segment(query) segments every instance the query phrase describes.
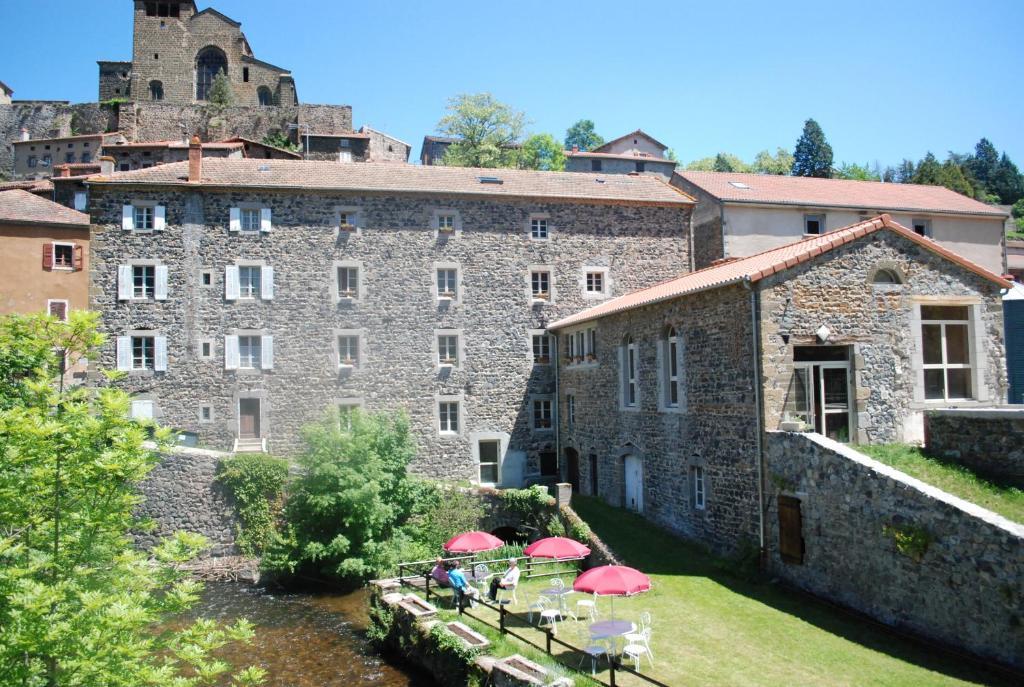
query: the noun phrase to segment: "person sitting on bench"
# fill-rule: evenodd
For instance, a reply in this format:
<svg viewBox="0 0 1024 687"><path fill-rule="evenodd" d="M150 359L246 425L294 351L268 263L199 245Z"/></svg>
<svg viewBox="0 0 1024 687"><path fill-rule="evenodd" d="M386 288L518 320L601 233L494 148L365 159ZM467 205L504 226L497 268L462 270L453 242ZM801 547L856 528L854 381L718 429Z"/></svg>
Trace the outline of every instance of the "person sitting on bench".
<svg viewBox="0 0 1024 687"><path fill-rule="evenodd" d="M488 595L491 601L496 601L497 592L499 588L504 589L513 589L517 586L520 575L517 558L509 558L509 567L505 573L500 579L496 577L491 580Z"/></svg>
<svg viewBox="0 0 1024 687"><path fill-rule="evenodd" d="M445 588L450 587L449 574L442 558L438 557L434 566L430 573L430 577L440 586Z"/></svg>
<svg viewBox="0 0 1024 687"><path fill-rule="evenodd" d="M470 602L472 602L472 598L476 596L476 590L470 586L461 568L461 562L455 561L452 568L449 572L449 583L454 593L456 600L456 606L461 609L465 607L466 597L470 597Z"/></svg>

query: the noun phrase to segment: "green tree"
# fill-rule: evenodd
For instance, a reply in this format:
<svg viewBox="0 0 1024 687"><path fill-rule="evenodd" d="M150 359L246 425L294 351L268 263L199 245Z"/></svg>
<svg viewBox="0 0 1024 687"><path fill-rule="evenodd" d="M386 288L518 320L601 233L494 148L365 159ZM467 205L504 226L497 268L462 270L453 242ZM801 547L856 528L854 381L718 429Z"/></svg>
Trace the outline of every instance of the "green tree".
<svg viewBox="0 0 1024 687"><path fill-rule="evenodd" d="M875 181L880 181L881 177L866 164L862 166L855 163L846 163L844 162L834 171L833 178L852 180Z"/></svg>
<svg viewBox="0 0 1024 687"><path fill-rule="evenodd" d="M674 162L678 164L679 160L677 155L674 149L670 147L666 150L665 159Z"/></svg>
<svg viewBox="0 0 1024 687"><path fill-rule="evenodd" d="M223 69L220 69L216 74L210 87L208 98L209 103L218 107L228 107L234 104L234 96L231 84Z"/></svg>
<svg viewBox="0 0 1024 687"><path fill-rule="evenodd" d="M1011 212L1013 217L1017 219L1024 218L1024 198L1014 203Z"/></svg>
<svg viewBox="0 0 1024 687"><path fill-rule="evenodd" d="M531 136L524 142L521 152L520 163L523 168L548 171L563 171L565 166L565 156L563 147L552 135L544 133Z"/></svg>
<svg viewBox="0 0 1024 687"><path fill-rule="evenodd" d="M442 164L450 166L495 168L500 167L517 167L519 157L519 145L525 126L525 115L509 106L496 100L488 93L463 94L450 99L447 105L447 113L439 122L437 128L441 135L458 139L446 151Z"/></svg>
<svg viewBox="0 0 1024 687"><path fill-rule="evenodd" d="M781 147L778 147L774 156L767 149L759 152L755 157L754 161L751 167L751 171L762 174L781 175L790 175L793 165L793 155L787 150Z"/></svg>
<svg viewBox="0 0 1024 687"><path fill-rule="evenodd" d="M824 178L828 178L832 175L833 152L825 137L824 133L819 124L813 119L808 119L805 123L802 133L796 144L792 172L793 176L804 176Z"/></svg>
<svg viewBox="0 0 1024 687"><path fill-rule="evenodd" d="M406 417L353 411L349 417L352 427L343 429L335 412L303 430L307 449L296 459L302 474L290 483L285 509L286 532L271 547L264 559L265 568L285 575L296 574L328 578L353 586L387 569L395 557L395 546L391 540L414 511L422 488L405 473L415 451Z"/></svg>
<svg viewBox="0 0 1024 687"><path fill-rule="evenodd" d="M300 152L302 149L301 145L292 142L284 132L279 130L266 134L261 141L264 145L272 146L293 152Z"/></svg>
<svg viewBox="0 0 1024 687"><path fill-rule="evenodd" d="M976 145L974 155L966 159L965 165L973 178L982 189L987 189L996 173L1000 160L998 152L993 144L986 138L982 138Z"/></svg>
<svg viewBox="0 0 1024 687"><path fill-rule="evenodd" d="M141 499L135 487L154 465L157 457L143 446L147 428L128 418L128 394L111 388L64 387L63 365L93 353L101 342L94 314L74 310L66 323L44 315L8 317L0 320L0 379L4 380L0 425L0 685L97 687L251 685L263 679L261 669L247 669L229 677L230 666L210 653L230 641L251 639L252 627L244 621L226 628L204 619L178 630L152 628L194 605L202 586L180 572L180 564L195 556L203 545L202 537L181 533L161 543L147 555L134 549L129 532L139 524L133 514ZM165 443L170 432L156 429L157 442Z"/></svg>
<svg viewBox="0 0 1024 687"><path fill-rule="evenodd" d="M989 181L987 190L991 193L998 196L1001 204L1015 204L1024 194L1024 180L1015 164L1003 153L993 175Z"/></svg>
<svg viewBox="0 0 1024 687"><path fill-rule="evenodd" d="M914 174L909 183L929 185L942 185L943 179L942 165L939 163L934 154L929 151L921 161L916 165Z"/></svg>
<svg viewBox="0 0 1024 687"><path fill-rule="evenodd" d="M974 197L975 190L965 174L963 169L954 159L948 159L942 164L941 181L941 185L945 187L969 197Z"/></svg>
<svg viewBox="0 0 1024 687"><path fill-rule="evenodd" d="M695 171L741 172L748 172L752 169L740 158L733 154L723 152L711 157L704 158L692 161L686 165L685 169Z"/></svg>
<svg viewBox="0 0 1024 687"><path fill-rule="evenodd" d="M594 121L587 119L581 119L568 128L564 141L564 146L566 150L571 150L575 146L581 151L591 151L603 145L605 141L603 137L596 133Z"/></svg>

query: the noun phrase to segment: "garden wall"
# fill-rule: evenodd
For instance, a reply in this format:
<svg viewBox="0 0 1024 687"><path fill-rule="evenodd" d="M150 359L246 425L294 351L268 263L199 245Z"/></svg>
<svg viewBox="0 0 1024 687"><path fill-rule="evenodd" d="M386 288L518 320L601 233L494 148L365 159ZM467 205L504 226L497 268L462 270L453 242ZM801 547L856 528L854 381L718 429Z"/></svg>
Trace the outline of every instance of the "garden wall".
<svg viewBox="0 0 1024 687"><path fill-rule="evenodd" d="M1024 488L1024 406L1011 406L987 409L946 409L929 411L925 416L925 450L934 455L953 460L991 479Z"/></svg>
<svg viewBox="0 0 1024 687"><path fill-rule="evenodd" d="M771 572L802 588L865 613L889 624L1024 669L1024 527L978 506L948 494L859 453L849 447L815 434L768 432L765 445L768 564ZM783 523L779 515L779 495L785 497ZM790 562L783 562L784 549Z"/></svg>
<svg viewBox="0 0 1024 687"><path fill-rule="evenodd" d="M140 486L140 490L145 499L138 509L138 513L155 521L156 527L153 532L136 534L136 542L141 548L148 549L160 538L181 530L201 534L209 540L210 548L203 554L209 558L238 554L235 544L235 534L238 523L232 502L222 486L215 479L219 461L230 454L200 449L176 447L161 455L160 463L155 467Z"/></svg>

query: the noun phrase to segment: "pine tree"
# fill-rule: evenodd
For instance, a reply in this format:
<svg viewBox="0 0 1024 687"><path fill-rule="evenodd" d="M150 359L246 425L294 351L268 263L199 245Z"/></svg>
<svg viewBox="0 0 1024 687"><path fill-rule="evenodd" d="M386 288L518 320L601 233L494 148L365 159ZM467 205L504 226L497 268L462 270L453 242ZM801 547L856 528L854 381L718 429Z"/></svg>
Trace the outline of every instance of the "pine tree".
<svg viewBox="0 0 1024 687"><path fill-rule="evenodd" d="M1015 165L1004 152L1001 157L989 182L988 187L989 192L998 196L1002 204L1012 205L1024 196L1024 179Z"/></svg>
<svg viewBox="0 0 1024 687"><path fill-rule="evenodd" d="M945 187L969 197L974 197L974 188L961 167L954 159L948 159L943 163L941 172L942 184Z"/></svg>
<svg viewBox="0 0 1024 687"><path fill-rule="evenodd" d="M983 188L987 189L992 179L995 175L1000 161L998 153L993 144L986 138L982 138L976 146L974 155L967 159L965 163L972 176Z"/></svg>
<svg viewBox="0 0 1024 687"><path fill-rule="evenodd" d="M916 167L913 177L910 180L911 183L928 185L943 185L943 177L942 166L937 160L933 153L929 152L926 155Z"/></svg>
<svg viewBox="0 0 1024 687"><path fill-rule="evenodd" d="M233 91L229 79L222 68L216 74L210 87L208 98L210 104L221 107L227 107L232 105L234 101Z"/></svg>
<svg viewBox="0 0 1024 687"><path fill-rule="evenodd" d="M814 119L808 119L805 123L802 134L798 140L795 148L792 172L793 176L803 176L823 178L829 178L832 172L833 152L819 124Z"/></svg>

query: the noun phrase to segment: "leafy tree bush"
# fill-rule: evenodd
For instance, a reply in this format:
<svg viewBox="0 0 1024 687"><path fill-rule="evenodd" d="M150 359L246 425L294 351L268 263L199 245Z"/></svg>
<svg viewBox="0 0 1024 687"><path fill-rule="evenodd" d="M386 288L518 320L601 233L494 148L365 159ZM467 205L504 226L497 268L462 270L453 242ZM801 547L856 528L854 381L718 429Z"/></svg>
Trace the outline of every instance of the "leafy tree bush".
<svg viewBox="0 0 1024 687"><path fill-rule="evenodd" d="M1011 211L1014 218L1019 219L1024 218L1024 199L1016 201L1013 206Z"/></svg>
<svg viewBox="0 0 1024 687"><path fill-rule="evenodd" d="M880 175L874 171L866 164L862 166L855 163L847 163L843 162L834 172L833 178L852 180L873 181L881 181Z"/></svg>
<svg viewBox="0 0 1024 687"><path fill-rule="evenodd" d="M294 152L300 152L302 149L301 145L292 142L284 132L280 131L276 131L266 134L261 142L265 145L271 146Z"/></svg>
<svg viewBox="0 0 1024 687"><path fill-rule="evenodd" d="M442 163L449 166L497 168L518 166L519 158L519 145L525 126L525 114L497 100L489 93L474 94L463 94L450 99L447 106L447 113L439 122L437 127L439 134L458 139L456 143L449 146Z"/></svg>
<svg viewBox="0 0 1024 687"><path fill-rule="evenodd" d="M556 141L551 134L535 134L525 141L522 148L520 160L521 166L526 169L550 171L563 171L565 166L565 155L562 145Z"/></svg>
<svg viewBox="0 0 1024 687"><path fill-rule="evenodd" d="M245 555L256 556L261 554L272 539L275 532L275 522L282 506L282 492L288 477L288 461L261 454L239 454L223 460L219 466L217 478L232 494L241 524L236 540L240 549Z"/></svg>
<svg viewBox="0 0 1024 687"><path fill-rule="evenodd" d="M421 497L423 487L405 473L415 449L406 418L402 415L370 414L354 411L351 415L351 429L342 429L336 414L330 413L319 422L304 429L304 438L308 448L296 459L302 474L289 484L285 510L286 530L272 545L263 559L264 568L275 572L320 577L355 586L370 576L387 569L395 556L396 544L392 539L403 536L399 528L408 521Z"/></svg>
<svg viewBox="0 0 1024 687"><path fill-rule="evenodd" d="M421 497L415 508L416 512L405 529L410 538L422 545L424 559L437 554L441 546L456 534L477 529L481 521L486 515L483 502L479 496L450 485L439 484L421 491Z"/></svg>
<svg viewBox="0 0 1024 687"><path fill-rule="evenodd" d="M234 104L234 96L231 84L223 69L220 69L215 76L210 87L208 95L208 102L212 105L220 107L228 107Z"/></svg>
<svg viewBox="0 0 1024 687"><path fill-rule="evenodd" d="M762 174L783 175L789 175L792 169L794 159L792 154L787 150L781 147L778 147L774 156L767 150L763 150L757 154L751 167L751 171Z"/></svg>
<svg viewBox="0 0 1024 687"><path fill-rule="evenodd" d="M227 628L202 620L178 630L153 631L153 626L194 605L201 587L178 570L181 563L195 556L203 546L202 537L181 533L161 543L148 555L134 549L128 532L139 525L133 514L141 499L135 488L155 464L157 457L143 446L147 427L128 418L129 396L116 388L64 388L61 374L65 359L73 363L93 353L102 340L96 331L97 315L74 310L66 323L44 315L0 318L0 632L0 685L105 687L230 685L257 685L264 672L253 667L229 676L230 666L210 654L229 641L250 639L253 628L244 621ZM156 428L154 437L164 444L170 432Z"/></svg>
<svg viewBox="0 0 1024 687"><path fill-rule="evenodd" d="M595 125L593 121L588 119L581 119L568 128L564 141L564 145L565 149L570 150L575 146L581 151L591 151L603 145L606 141L595 130Z"/></svg>
<svg viewBox="0 0 1024 687"><path fill-rule="evenodd" d="M832 172L833 152L825 137L824 133L819 124L813 119L808 119L805 123L802 133L796 144L792 172L792 176L803 176L825 178L829 178Z"/></svg>

